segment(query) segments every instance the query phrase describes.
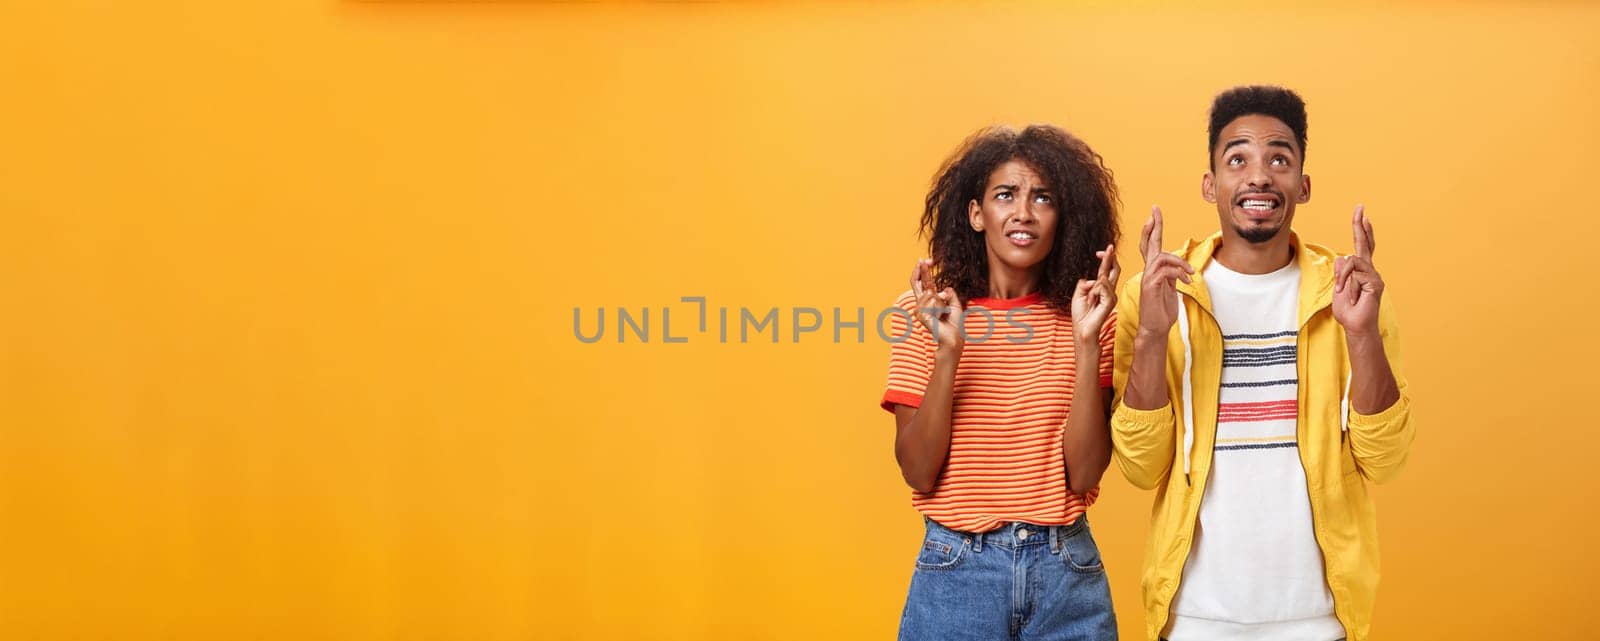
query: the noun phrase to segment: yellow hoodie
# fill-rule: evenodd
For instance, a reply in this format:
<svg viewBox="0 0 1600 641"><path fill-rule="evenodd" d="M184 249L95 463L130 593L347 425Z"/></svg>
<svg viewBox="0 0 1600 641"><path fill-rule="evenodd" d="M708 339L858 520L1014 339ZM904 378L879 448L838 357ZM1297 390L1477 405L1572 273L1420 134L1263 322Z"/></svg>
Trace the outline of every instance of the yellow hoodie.
<svg viewBox="0 0 1600 641"><path fill-rule="evenodd" d="M1351 641L1367 640L1380 572L1375 510L1364 481L1380 483L1394 477L1404 465L1415 433L1410 417L1407 381L1401 372L1397 330L1387 294L1381 299L1378 322L1384 347L1400 391L1399 401L1376 414L1364 415L1348 409L1349 363L1344 331L1332 316L1334 253L1323 247L1304 243L1292 233L1300 275L1298 313L1298 451L1306 476L1314 531L1337 615ZM1124 285L1118 304L1114 368L1114 408L1111 425L1115 461L1133 486L1157 490L1142 578L1148 639L1156 640L1166 624L1190 548L1211 465L1224 344L1201 273L1221 240L1220 232L1202 241L1190 241L1177 253L1195 268L1192 285L1179 282L1179 318L1167 340L1166 377L1171 403L1155 410L1136 410L1123 404L1139 317L1140 273Z"/></svg>

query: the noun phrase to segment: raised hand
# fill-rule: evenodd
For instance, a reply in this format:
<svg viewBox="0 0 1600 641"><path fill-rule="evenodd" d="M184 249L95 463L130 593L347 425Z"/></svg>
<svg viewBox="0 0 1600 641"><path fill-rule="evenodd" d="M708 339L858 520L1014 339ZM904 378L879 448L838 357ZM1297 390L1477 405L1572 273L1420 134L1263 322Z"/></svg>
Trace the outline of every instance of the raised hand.
<svg viewBox="0 0 1600 641"><path fill-rule="evenodd" d="M1159 206L1153 206L1151 216L1141 231L1141 254L1145 263L1141 281L1139 333L1164 341L1176 320L1178 303L1175 283L1180 280L1187 284L1192 282L1193 267L1177 255L1161 251L1163 221Z"/></svg>
<svg viewBox="0 0 1600 641"><path fill-rule="evenodd" d="M1384 282L1372 263L1372 256L1375 249L1375 239L1371 222L1364 214L1364 206L1358 205L1354 212L1352 223L1355 251L1355 256L1343 256L1336 259L1335 284L1333 303L1334 317L1349 334L1375 333L1378 327L1378 313Z"/></svg>
<svg viewBox="0 0 1600 641"><path fill-rule="evenodd" d="M952 288L947 287L942 291L935 291L931 274L931 259L922 259L917 262L911 277L911 288L917 303L916 314L919 322L933 335L938 352L958 354L963 350L965 337L962 331L962 324L964 317L964 307Z"/></svg>
<svg viewBox="0 0 1600 641"><path fill-rule="evenodd" d="M1078 279L1071 301L1071 314L1076 340L1081 344L1097 344L1102 327L1116 303L1115 288L1120 272L1113 245L1109 245L1095 255L1102 258L1094 280Z"/></svg>

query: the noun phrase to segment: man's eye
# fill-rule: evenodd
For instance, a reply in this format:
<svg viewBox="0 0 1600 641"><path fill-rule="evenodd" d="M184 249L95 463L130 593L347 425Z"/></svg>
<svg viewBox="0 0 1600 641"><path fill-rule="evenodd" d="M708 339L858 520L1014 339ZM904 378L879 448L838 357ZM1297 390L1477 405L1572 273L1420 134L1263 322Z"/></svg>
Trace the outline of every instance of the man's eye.
<svg viewBox="0 0 1600 641"><path fill-rule="evenodd" d="M1231 166L1235 166L1242 165L1243 161L1242 157L1235 156L1228 159L1227 163Z"/></svg>
<svg viewBox="0 0 1600 641"><path fill-rule="evenodd" d="M1288 165L1288 160L1282 156L1278 156L1273 159L1273 163L1277 165Z"/></svg>

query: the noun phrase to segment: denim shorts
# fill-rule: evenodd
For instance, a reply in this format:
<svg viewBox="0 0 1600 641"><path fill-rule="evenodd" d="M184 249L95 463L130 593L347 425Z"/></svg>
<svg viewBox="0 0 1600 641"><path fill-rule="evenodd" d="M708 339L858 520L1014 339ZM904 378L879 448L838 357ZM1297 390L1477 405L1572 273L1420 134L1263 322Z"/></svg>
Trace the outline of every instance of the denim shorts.
<svg viewBox="0 0 1600 641"><path fill-rule="evenodd" d="M1061 640L1103 641L1117 639L1117 628L1104 567L1085 515L1068 526L1044 526L1008 521L1001 528L980 534L951 530L925 517L926 534L919 551L899 631L901 641L980 640L1052 641Z"/></svg>

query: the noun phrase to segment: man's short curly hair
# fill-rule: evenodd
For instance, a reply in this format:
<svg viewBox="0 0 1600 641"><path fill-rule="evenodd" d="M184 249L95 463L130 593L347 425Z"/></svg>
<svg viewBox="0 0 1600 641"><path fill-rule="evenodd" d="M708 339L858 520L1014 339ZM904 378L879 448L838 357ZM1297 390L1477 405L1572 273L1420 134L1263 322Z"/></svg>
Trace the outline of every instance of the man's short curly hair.
<svg viewBox="0 0 1600 641"><path fill-rule="evenodd" d="M1208 162L1214 167L1214 156L1222 129L1239 117L1250 115L1262 115L1279 119L1295 133L1302 164L1306 153L1307 131L1307 118L1305 104L1302 98L1292 90L1276 86L1253 85L1232 88L1216 96L1211 107L1208 134Z"/></svg>

